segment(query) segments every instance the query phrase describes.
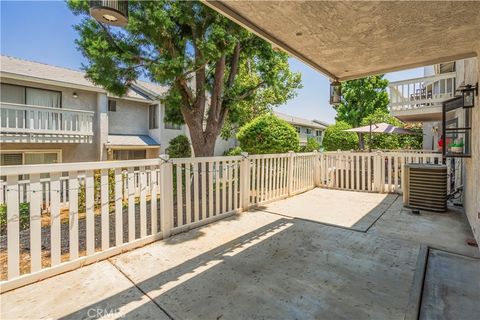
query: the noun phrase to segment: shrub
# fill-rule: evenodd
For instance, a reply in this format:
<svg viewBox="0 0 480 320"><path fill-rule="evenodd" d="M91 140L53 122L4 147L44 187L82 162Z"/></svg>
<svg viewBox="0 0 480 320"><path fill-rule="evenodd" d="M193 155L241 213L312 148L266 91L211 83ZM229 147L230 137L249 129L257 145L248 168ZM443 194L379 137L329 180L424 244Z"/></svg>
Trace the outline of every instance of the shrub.
<svg viewBox="0 0 480 320"><path fill-rule="evenodd" d="M244 151L239 147L238 146L229 149L224 152L224 156L235 156L242 155L240 154Z"/></svg>
<svg viewBox="0 0 480 320"><path fill-rule="evenodd" d="M346 150L357 149L358 147L358 137L356 133L352 132L343 131L351 128L351 126L345 122L339 120L336 124L329 126L325 131L323 142L323 146L326 151Z"/></svg>
<svg viewBox="0 0 480 320"><path fill-rule="evenodd" d="M19 208L19 216L20 230L23 230L28 228L29 227L30 219L30 204L26 202L22 203L20 203ZM7 208L6 204L1 204L0 207L0 227L2 230L7 228Z"/></svg>
<svg viewBox="0 0 480 320"><path fill-rule="evenodd" d="M242 150L251 154L284 153L290 151L298 151L299 145L299 138L295 128L282 119L280 119L272 114L268 114L256 118L242 127L240 129L237 135Z"/></svg>
<svg viewBox="0 0 480 320"><path fill-rule="evenodd" d="M191 157L191 148L189 139L184 135L180 135L170 140L169 145L169 146L166 150L166 151L170 158L184 158Z"/></svg>
<svg viewBox="0 0 480 320"><path fill-rule="evenodd" d="M320 149L320 145L318 141L314 138L310 138L307 138L307 143L305 146L301 146L300 148L300 152L310 152L317 151Z"/></svg>

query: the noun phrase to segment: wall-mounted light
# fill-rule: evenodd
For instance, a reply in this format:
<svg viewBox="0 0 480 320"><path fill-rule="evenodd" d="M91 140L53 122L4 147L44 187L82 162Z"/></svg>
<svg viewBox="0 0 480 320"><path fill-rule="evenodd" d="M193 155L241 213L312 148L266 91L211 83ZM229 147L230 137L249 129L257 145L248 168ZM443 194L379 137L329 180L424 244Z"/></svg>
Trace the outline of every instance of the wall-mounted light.
<svg viewBox="0 0 480 320"><path fill-rule="evenodd" d="M89 1L90 7L90 15L98 21L109 25L118 26L126 26L128 22L128 1L124 0L101 0L93 1Z"/></svg>
<svg viewBox="0 0 480 320"><path fill-rule="evenodd" d="M341 83L336 80L334 80L330 85L330 104L335 106L341 103Z"/></svg>
<svg viewBox="0 0 480 320"><path fill-rule="evenodd" d="M475 96L478 95L478 82L477 85L473 86L471 85L467 85L463 88L461 90L463 98L463 107L466 108L473 108L475 105Z"/></svg>
<svg viewBox="0 0 480 320"><path fill-rule="evenodd" d="M72 95L73 98L76 99L78 98L78 95L75 91Z"/></svg>

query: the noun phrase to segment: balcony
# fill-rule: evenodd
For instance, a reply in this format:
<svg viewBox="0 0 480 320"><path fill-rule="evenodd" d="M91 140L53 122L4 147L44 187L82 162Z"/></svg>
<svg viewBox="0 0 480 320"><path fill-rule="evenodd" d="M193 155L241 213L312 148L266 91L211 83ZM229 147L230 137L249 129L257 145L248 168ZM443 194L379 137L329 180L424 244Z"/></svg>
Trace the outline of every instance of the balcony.
<svg viewBox="0 0 480 320"><path fill-rule="evenodd" d="M390 83L389 87L390 95L390 110L392 115L403 121L436 121L441 120L442 106L443 102L454 97L456 85L455 82L456 73L453 72L426 77L399 81Z"/></svg>
<svg viewBox="0 0 480 320"><path fill-rule="evenodd" d="M407 163L438 163L443 160L439 153L391 152L327 152L249 155L225 157L157 159L1 167L6 178L4 203L5 219L0 220L0 318L5 319L60 318L65 319L117 318L134 319L243 319L312 318L399 319L428 319L432 318L473 319L479 314L478 293L480 254L477 247L468 246L465 240L473 237L464 213L458 207L441 214L425 211L416 216L403 207L401 194L403 165ZM437 307L448 305L447 310Z"/></svg>
<svg viewBox="0 0 480 320"><path fill-rule="evenodd" d="M93 120L94 112L88 111L28 105L1 102L0 107L1 111L0 116L1 131L0 132L0 141L3 143L92 143L93 131Z"/></svg>

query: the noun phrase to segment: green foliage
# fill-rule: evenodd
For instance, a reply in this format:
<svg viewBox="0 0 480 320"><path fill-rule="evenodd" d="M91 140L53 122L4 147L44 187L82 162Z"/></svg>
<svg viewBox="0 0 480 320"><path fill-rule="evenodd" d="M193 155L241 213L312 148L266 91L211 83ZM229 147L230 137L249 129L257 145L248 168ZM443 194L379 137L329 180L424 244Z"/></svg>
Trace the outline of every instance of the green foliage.
<svg viewBox="0 0 480 320"><path fill-rule="evenodd" d="M336 121L342 121L347 123L352 127L356 127L360 126L364 118L378 110L388 112L389 97L386 89L388 85L388 80L384 79L382 74L377 76L372 76L359 79L346 81L341 83L342 91L342 102L336 109L337 113L336 117ZM363 135L358 134L362 139L359 140L359 147L363 148Z"/></svg>
<svg viewBox="0 0 480 320"><path fill-rule="evenodd" d="M231 148L227 150L224 152L224 156L236 156L241 155L241 154L243 151L240 147L236 146L238 147Z"/></svg>
<svg viewBox="0 0 480 320"><path fill-rule="evenodd" d="M292 151L297 151L299 147L299 138L295 128L285 121L271 114L267 114L256 118L242 127L237 134L241 149L250 154L258 154L281 153Z"/></svg>
<svg viewBox="0 0 480 320"><path fill-rule="evenodd" d="M100 170L94 170L94 208L99 209L101 205L101 174ZM108 187L109 201L110 203L115 202L115 170L108 170ZM80 213L86 212L86 186L83 182L78 189L78 209Z"/></svg>
<svg viewBox="0 0 480 320"><path fill-rule="evenodd" d="M356 133L350 132L343 131L352 128L348 123L342 121L338 121L333 125L328 126L324 134L323 142L323 146L326 151L347 150L358 149L358 137Z"/></svg>
<svg viewBox="0 0 480 320"><path fill-rule="evenodd" d="M189 139L184 135L180 135L170 140L169 145L169 146L166 150L167 154L172 158L186 158L191 157L191 148Z"/></svg>
<svg viewBox="0 0 480 320"><path fill-rule="evenodd" d="M177 123L186 123L192 135L192 141L196 156L213 153L214 143L226 121L225 136L230 136L232 130L272 107L284 103L295 95L295 89L300 88L301 75L290 71L287 54L273 50L271 45L198 1L174 1L170 0L148 1L129 0L129 18L126 28L107 27L89 17L87 0L69 0L68 5L73 13L85 17L75 28L79 35L76 44L89 63L82 67L91 81L112 93L121 96L127 92L129 86L142 76L170 88L164 100L167 106L166 121Z"/></svg>
<svg viewBox="0 0 480 320"><path fill-rule="evenodd" d="M20 203L19 208L19 218L20 230L24 230L28 228L29 228L30 222L30 204L26 202L22 203ZM0 228L1 230L5 230L7 226L7 208L6 204L0 204Z"/></svg>
<svg viewBox="0 0 480 320"><path fill-rule="evenodd" d="M390 115L388 111L378 109L371 114L365 117L361 122L361 126L365 126L370 124L383 123L387 123L399 127L414 131L417 134L413 135L381 134L377 133L371 135L371 142L370 139L369 134L366 134L365 142L366 148L371 149L418 149L422 148L423 134L422 129L420 124L406 124L394 117Z"/></svg>
<svg viewBox="0 0 480 320"><path fill-rule="evenodd" d="M314 138L310 137L311 138L307 138L307 143L305 146L301 146L299 150L301 151L299 152L309 152L318 151L320 148L321 147L319 142Z"/></svg>
<svg viewBox="0 0 480 320"><path fill-rule="evenodd" d="M388 80L384 79L382 75L377 76L372 76L359 79L346 81L341 83L342 91L342 101L336 110L337 112L336 121L343 121L354 127L360 126L363 119L367 116L371 114L376 110L381 110L388 111L389 98L386 89L388 85Z"/></svg>

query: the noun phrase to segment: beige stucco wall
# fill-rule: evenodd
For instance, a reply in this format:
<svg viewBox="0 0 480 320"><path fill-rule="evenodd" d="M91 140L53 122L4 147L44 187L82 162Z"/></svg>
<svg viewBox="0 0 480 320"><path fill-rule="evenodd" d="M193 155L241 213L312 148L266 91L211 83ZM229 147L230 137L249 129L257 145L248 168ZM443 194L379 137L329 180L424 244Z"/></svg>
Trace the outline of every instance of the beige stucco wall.
<svg viewBox="0 0 480 320"><path fill-rule="evenodd" d="M16 150L33 150L56 149L62 150L62 162L98 161L98 150L97 146L99 143L97 126L95 125L98 121L96 109L97 103L97 93L64 87L55 86L6 78L2 78L2 83L13 84L51 90L61 91L62 95L62 108L69 109L75 109L95 112L93 120L93 129L94 135L91 143L30 143L2 143L0 147L1 151ZM77 94L78 98L73 98L73 93Z"/></svg>
<svg viewBox="0 0 480 320"><path fill-rule="evenodd" d="M475 98L476 101L475 106L472 110L472 157L465 159L465 176L464 208L476 240L480 245L480 97L478 94ZM477 58L473 58L457 62L457 84L475 84L480 78L480 65ZM480 47L477 53L480 54Z"/></svg>
<svg viewBox="0 0 480 320"><path fill-rule="evenodd" d="M134 101L113 99L117 101L116 112L108 112L108 118L109 134L136 134L147 135L149 134L148 111L149 104Z"/></svg>

